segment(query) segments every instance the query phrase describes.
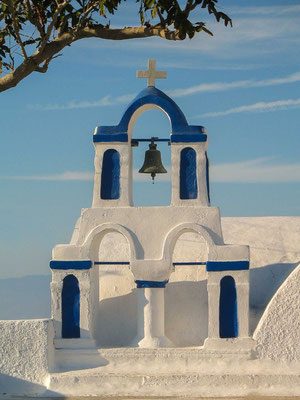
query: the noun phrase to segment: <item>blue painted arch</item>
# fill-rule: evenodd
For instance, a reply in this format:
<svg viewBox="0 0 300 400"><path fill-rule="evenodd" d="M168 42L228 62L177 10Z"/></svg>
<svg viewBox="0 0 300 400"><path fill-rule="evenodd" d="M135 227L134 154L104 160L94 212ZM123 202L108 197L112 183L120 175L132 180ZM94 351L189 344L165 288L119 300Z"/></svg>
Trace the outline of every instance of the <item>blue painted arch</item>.
<svg viewBox="0 0 300 400"><path fill-rule="evenodd" d="M207 142L207 137L204 126L199 126L189 125L183 113L176 103L167 95L155 87L147 87L139 93L135 99L130 103L123 115L118 125L114 126L103 126L97 127L93 137L93 142L128 142L128 131L129 123L134 113L141 107L145 105L152 104L163 110L170 118L172 129L171 138L171 142L175 143L178 142Z"/></svg>

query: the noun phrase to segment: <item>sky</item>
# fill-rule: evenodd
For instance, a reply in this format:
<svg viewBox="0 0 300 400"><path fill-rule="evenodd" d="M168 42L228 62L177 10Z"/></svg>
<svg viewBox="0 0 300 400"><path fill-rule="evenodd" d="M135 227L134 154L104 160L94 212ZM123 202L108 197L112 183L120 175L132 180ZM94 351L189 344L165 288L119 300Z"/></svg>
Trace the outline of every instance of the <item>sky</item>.
<svg viewBox="0 0 300 400"><path fill-rule="evenodd" d="M212 205L220 207L222 216L241 216L300 215L300 171L299 148L300 95L300 5L298 0L235 0L219 1L219 8L233 19L233 28L216 23L213 18L203 14L208 28L214 32L213 38L203 32L192 40L173 42L155 38L116 42L97 39L85 39L63 50L63 55L52 62L46 74L33 73L16 87L1 94L0 177L1 208L0 249L0 279L37 274L48 274L52 248L58 243L68 243L81 209L91 206L93 186L94 152L92 137L96 125L117 125L130 100L146 86L145 79L136 79L136 70L147 69L147 59L157 59L157 70L167 70L167 80L157 80L156 86L174 99L182 110L191 125L205 125L209 139L209 149ZM168 205L170 201L171 183L169 174L159 177L153 186L148 176L141 176L135 170L134 205ZM167 117L159 110L145 112L138 120L133 133L134 137L169 137L170 125ZM134 1L129 1L111 21L112 26L130 26L139 24ZM134 152L134 167L137 171L142 165L147 145L140 145ZM164 165L170 170L170 146L159 144Z"/></svg>

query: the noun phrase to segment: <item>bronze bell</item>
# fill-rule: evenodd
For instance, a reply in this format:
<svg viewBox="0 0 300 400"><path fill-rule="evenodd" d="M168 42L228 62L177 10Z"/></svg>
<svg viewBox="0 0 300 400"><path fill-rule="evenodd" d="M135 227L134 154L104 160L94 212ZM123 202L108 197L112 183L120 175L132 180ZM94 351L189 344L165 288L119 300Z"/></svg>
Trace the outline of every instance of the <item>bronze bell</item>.
<svg viewBox="0 0 300 400"><path fill-rule="evenodd" d="M150 149L145 152L145 158L143 166L140 168L139 173L150 173L154 184L154 179L157 173L158 174L163 173L167 173L167 171L164 167L161 160L161 153L158 149L157 151L157 146L154 142L154 138L151 138L151 143L149 144L149 148Z"/></svg>

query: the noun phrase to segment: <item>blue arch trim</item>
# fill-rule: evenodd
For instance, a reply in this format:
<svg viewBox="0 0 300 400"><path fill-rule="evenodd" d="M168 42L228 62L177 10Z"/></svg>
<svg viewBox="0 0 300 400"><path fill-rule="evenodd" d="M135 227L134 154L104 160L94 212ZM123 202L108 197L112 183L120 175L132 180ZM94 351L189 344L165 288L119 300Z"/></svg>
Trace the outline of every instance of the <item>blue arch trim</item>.
<svg viewBox="0 0 300 400"><path fill-rule="evenodd" d="M62 338L80 338L80 295L79 286L77 278L73 275L68 275L63 279L62 300Z"/></svg>
<svg viewBox="0 0 300 400"><path fill-rule="evenodd" d="M249 268L249 261L243 260L245 261L207 261L206 265L207 271L213 272L216 271L224 271L228 270L229 271L244 270L248 270Z"/></svg>
<svg viewBox="0 0 300 400"><path fill-rule="evenodd" d="M81 260L67 261L55 260L51 260L50 263L50 269L63 270L73 269L78 270L83 270L90 269L92 266L92 261L90 260Z"/></svg>
<svg viewBox="0 0 300 400"><path fill-rule="evenodd" d="M102 165L101 182L101 192L100 197L105 200L112 199L120 199L120 156L119 152L113 149L109 149L104 152Z"/></svg>
<svg viewBox="0 0 300 400"><path fill-rule="evenodd" d="M183 113L176 103L167 95L155 87L147 87L139 93L135 99L130 103L123 115L119 124L115 126L103 126L97 127L93 137L93 142L128 142L128 126L131 118L136 110L142 106L148 104L154 104L163 109L168 114L171 121L172 128L171 141L175 143L182 142L206 142L207 136L205 133L205 128L202 126L198 126L188 125L187 121Z"/></svg>
<svg viewBox="0 0 300 400"><path fill-rule="evenodd" d="M197 167L196 154L195 150L190 147L186 147L181 151L180 158L180 199L196 199L198 194L197 179Z"/></svg>
<svg viewBox="0 0 300 400"><path fill-rule="evenodd" d="M226 276L221 279L220 286L220 292L219 315L219 332L220 338L233 338L238 336L238 327L237 304L236 284L232 276Z"/></svg>
<svg viewBox="0 0 300 400"><path fill-rule="evenodd" d="M137 283L137 288L165 288L165 287L168 282L168 280L164 281L149 281L139 280L135 280L136 285Z"/></svg>

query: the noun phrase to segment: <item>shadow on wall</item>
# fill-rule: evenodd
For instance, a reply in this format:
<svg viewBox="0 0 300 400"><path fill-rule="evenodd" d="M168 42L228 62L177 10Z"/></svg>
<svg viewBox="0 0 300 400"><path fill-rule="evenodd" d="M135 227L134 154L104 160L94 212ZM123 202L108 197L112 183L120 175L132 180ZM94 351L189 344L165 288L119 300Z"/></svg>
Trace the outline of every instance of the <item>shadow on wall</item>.
<svg viewBox="0 0 300 400"><path fill-rule="evenodd" d="M188 281L171 282L166 286L165 297L165 330L166 334L174 344L179 347L194 346L201 346L208 335L208 305L207 280L194 282Z"/></svg>
<svg viewBox="0 0 300 400"><path fill-rule="evenodd" d="M133 289L132 292L124 295L107 298L100 301L99 306L98 313L96 317L96 322L95 339L98 347L120 347L127 346L135 337L137 333L137 289Z"/></svg>
<svg viewBox="0 0 300 400"><path fill-rule="evenodd" d="M299 263L284 263L272 264L258 268L250 269L250 334L252 335L266 307L277 290Z"/></svg>
<svg viewBox="0 0 300 400"><path fill-rule="evenodd" d="M30 395L41 394L45 392L46 388L45 386L28 381L15 377L8 375L0 373L0 395Z"/></svg>
<svg viewBox="0 0 300 400"><path fill-rule="evenodd" d="M187 282L183 281L179 282L169 283L166 288L165 297L165 330L166 334L173 342L177 346L183 347L188 346L197 346L202 345L207 336L208 316L207 280L196 282ZM133 340L137 334L137 289L133 289L131 293L119 296L107 298L100 301L96 325L95 338L98 347L119 347L128 346Z"/></svg>

